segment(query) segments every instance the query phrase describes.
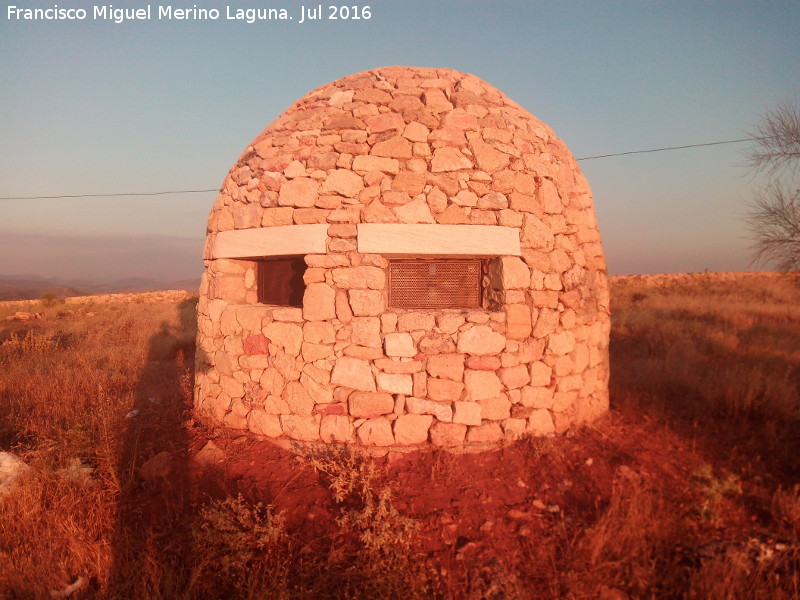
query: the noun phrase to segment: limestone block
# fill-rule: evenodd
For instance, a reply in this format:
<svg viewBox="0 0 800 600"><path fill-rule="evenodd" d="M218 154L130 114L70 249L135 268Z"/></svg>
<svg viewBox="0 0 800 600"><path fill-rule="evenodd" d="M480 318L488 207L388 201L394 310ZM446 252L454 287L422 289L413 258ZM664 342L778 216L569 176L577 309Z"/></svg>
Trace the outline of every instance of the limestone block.
<svg viewBox="0 0 800 600"><path fill-rule="evenodd" d="M395 112L381 113L364 118L364 121L370 133L380 133L385 131L394 130L402 131L406 125L404 120L400 114Z"/></svg>
<svg viewBox="0 0 800 600"><path fill-rule="evenodd" d="M284 349L287 354L291 356L297 356L300 352L302 341L302 328L298 325L292 323L272 322L265 326L263 330L264 335L274 344Z"/></svg>
<svg viewBox="0 0 800 600"><path fill-rule="evenodd" d="M356 391L349 395L348 402L349 414L354 417L363 417L370 418L392 413L394 409L394 400L391 394L383 392L368 392Z"/></svg>
<svg viewBox="0 0 800 600"><path fill-rule="evenodd" d="M235 312L237 320L243 329L250 332L260 332L262 327L262 322L267 313L267 312L263 307L257 306L237 306Z"/></svg>
<svg viewBox="0 0 800 600"><path fill-rule="evenodd" d="M274 438L282 435L283 431L281 425L279 416L275 414L270 414L261 409L255 408L249 412L247 419L247 428L254 433Z"/></svg>
<svg viewBox="0 0 800 600"><path fill-rule="evenodd" d="M499 421L510 417L511 406L511 402L505 394L500 395L492 398L483 398L476 401L481 407L481 415L483 419L486 419Z"/></svg>
<svg viewBox="0 0 800 600"><path fill-rule="evenodd" d="M500 257L498 268L493 271L491 284L496 289L528 289L530 282L530 273L529 269L523 261L517 256Z"/></svg>
<svg viewBox="0 0 800 600"><path fill-rule="evenodd" d="M334 289L325 283L312 283L307 286L304 293L303 302L303 317L309 321L322 321L332 319L336 317L336 308L335 303L336 293Z"/></svg>
<svg viewBox="0 0 800 600"><path fill-rule="evenodd" d="M524 339L531 335L532 329L531 310L526 304L510 304L506 306L506 336L510 339Z"/></svg>
<svg viewBox="0 0 800 600"><path fill-rule="evenodd" d="M496 371L502 367L501 360L498 356L487 356L468 356L466 360L466 367L470 369L479 370Z"/></svg>
<svg viewBox="0 0 800 600"><path fill-rule="evenodd" d="M335 342L335 330L332 323L321 321L308 321L303 326L303 340L310 343L320 344L319 343L331 344Z"/></svg>
<svg viewBox="0 0 800 600"><path fill-rule="evenodd" d="M306 177L297 177L282 184L279 192L278 203L281 206L310 207L313 206L318 196L319 187L319 183L313 179Z"/></svg>
<svg viewBox="0 0 800 600"><path fill-rule="evenodd" d="M460 382L456 382L451 380L434 378L427 378L427 394L432 400L443 401L454 401L460 399L464 388L464 384Z"/></svg>
<svg viewBox="0 0 800 600"><path fill-rule="evenodd" d="M500 424L496 423L486 423L488 424L471 427L467 430L466 441L468 444L475 443L496 443L502 441L503 437L503 433Z"/></svg>
<svg viewBox="0 0 800 600"><path fill-rule="evenodd" d="M395 441L398 445L414 445L426 443L428 439L428 432L433 420L432 415L405 414L400 416L395 420L393 429Z"/></svg>
<svg viewBox="0 0 800 600"><path fill-rule="evenodd" d="M389 357L413 357L418 353L412 337L409 333L390 333L385 336L384 340L385 354Z"/></svg>
<svg viewBox="0 0 800 600"><path fill-rule="evenodd" d="M353 344L380 349L382 344L380 334L380 319L377 317L357 317L352 320L351 325L352 328L350 340Z"/></svg>
<svg viewBox="0 0 800 600"><path fill-rule="evenodd" d="M362 178L350 170L340 169L336 169L329 172L327 177L323 183L322 190L325 193L333 192L349 198L353 198L363 189L364 185Z"/></svg>
<svg viewBox="0 0 800 600"><path fill-rule="evenodd" d="M413 121L406 126L402 134L405 138L412 142L426 142L431 131L425 126L419 122Z"/></svg>
<svg viewBox="0 0 800 600"><path fill-rule="evenodd" d="M517 389L529 383L530 377L527 366L522 364L517 365L517 366L505 368L501 368L498 372L500 379L508 389Z"/></svg>
<svg viewBox="0 0 800 600"><path fill-rule="evenodd" d="M315 402L306 389L299 381L290 381L285 387L282 394L282 398L289 408L289 412L294 414L307 416L312 414Z"/></svg>
<svg viewBox="0 0 800 600"><path fill-rule="evenodd" d="M528 431L534 435L546 435L555 433L555 428L552 416L549 410L543 409L536 409L531 415L528 420Z"/></svg>
<svg viewBox="0 0 800 600"><path fill-rule="evenodd" d="M555 362L554 367L554 371L557 377L563 377L574 373L574 363L571 355L566 354L558 357Z"/></svg>
<svg viewBox="0 0 800 600"><path fill-rule="evenodd" d="M220 378L220 387L225 395L230 398L241 398L244 394L244 385L230 376L222 375Z"/></svg>
<svg viewBox="0 0 800 600"><path fill-rule="evenodd" d="M235 229L243 229L259 227L261 220L261 207L257 204L245 204L237 203L232 209Z"/></svg>
<svg viewBox="0 0 800 600"><path fill-rule="evenodd" d="M412 374L421 372L424 368L423 362L418 360L402 361L400 359L383 357L385 358L379 358L373 362L377 368L386 373Z"/></svg>
<svg viewBox="0 0 800 600"><path fill-rule="evenodd" d="M429 432L431 441L433 445L441 447L457 447L463 445L467 429L467 426L463 424L435 422L432 426Z"/></svg>
<svg viewBox="0 0 800 600"><path fill-rule="evenodd" d="M502 255L517 256L521 254L519 231L514 228L489 225L391 224L375 223L359 223L358 228L358 252L369 253L426 256L451 256L478 255L491 256Z"/></svg>
<svg viewBox="0 0 800 600"><path fill-rule="evenodd" d="M370 446L389 446L394 444L394 438L392 432L391 423L384 416L379 418L367 419L357 430L358 439L363 445Z"/></svg>
<svg viewBox="0 0 800 600"><path fill-rule="evenodd" d="M475 402L464 402L458 401L453 404L454 408L453 423L458 423L466 425L481 425L481 413L482 409L481 405Z"/></svg>
<svg viewBox="0 0 800 600"><path fill-rule="evenodd" d="M355 345L349 345L344 348L342 352L344 356L352 357L364 360L371 361L383 357L383 354L380 348L370 347Z"/></svg>
<svg viewBox="0 0 800 600"><path fill-rule="evenodd" d="M321 419L320 415L305 416L293 415L281 415L280 419L283 432L291 439L311 442L320 440L320 423Z"/></svg>
<svg viewBox="0 0 800 600"><path fill-rule="evenodd" d="M302 309L294 307L281 307L273 310L272 315L273 320L283 322L287 322L302 323L303 321Z"/></svg>
<svg viewBox="0 0 800 600"><path fill-rule="evenodd" d="M393 313L383 313L380 315L381 325L381 329L382 333L391 333L396 331L397 329L398 316Z"/></svg>
<svg viewBox="0 0 800 600"><path fill-rule="evenodd" d="M400 206L391 208L401 223L411 224L420 223L435 224L436 222L432 215L429 207L426 201L422 197Z"/></svg>
<svg viewBox="0 0 800 600"><path fill-rule="evenodd" d="M244 339L243 346L244 352L248 355L256 355L260 354L264 355L269 354L269 341L263 334L259 333L257 334L249 335Z"/></svg>
<svg viewBox="0 0 800 600"><path fill-rule="evenodd" d="M352 170L363 173L366 172L380 171L385 173L396 174L399 172L399 160L392 158L385 158L369 155L358 155L353 159Z"/></svg>
<svg viewBox="0 0 800 600"><path fill-rule="evenodd" d="M331 382L336 385L342 385L353 389L365 391L376 391L375 381L369 363L365 360L348 357L340 357L335 363L331 377Z"/></svg>
<svg viewBox="0 0 800 600"><path fill-rule="evenodd" d="M328 414L321 417L320 426L320 438L325 443L339 442L342 443L350 442L353 438L354 428L349 417L341 415Z"/></svg>
<svg viewBox="0 0 800 600"><path fill-rule="evenodd" d="M269 367L264 370L259 379L259 384L262 389L266 391L268 395L272 395L281 396L285 382L285 381L282 375L273 367Z"/></svg>
<svg viewBox="0 0 800 600"><path fill-rule="evenodd" d="M374 156L398 159L411 159L413 155L411 143L403 137L398 135L376 144L372 147L370 154Z"/></svg>
<svg viewBox="0 0 800 600"><path fill-rule="evenodd" d="M410 396L405 399L405 407L408 413L413 414L427 414L435 416L438 421L450 423L453 419L452 405L448 402L439 402L423 398L419 398L415 396Z"/></svg>
<svg viewBox="0 0 800 600"><path fill-rule="evenodd" d="M427 372L433 377L448 379L459 382L463 380L465 354L440 354L427 357L426 366Z"/></svg>
<svg viewBox="0 0 800 600"><path fill-rule="evenodd" d="M335 309L336 317L341 323L346 324L351 322L353 318L353 313L349 301L347 293L343 290L337 290L335 294Z"/></svg>
<svg viewBox="0 0 800 600"><path fill-rule="evenodd" d="M329 357L333 354L333 345L318 344L314 344L306 342L302 342L301 350L302 356L305 361L310 363L319 360Z"/></svg>
<svg viewBox="0 0 800 600"><path fill-rule="evenodd" d="M234 399L231 403L231 410L225 416L223 421L225 426L234 429L247 429L247 418L248 408L241 399Z"/></svg>
<svg viewBox="0 0 800 600"><path fill-rule="evenodd" d="M575 341L573 332L569 331L564 331L562 332L551 334L548 340L548 350L553 353L560 356L571 352L575 346Z"/></svg>
<svg viewBox="0 0 800 600"><path fill-rule="evenodd" d="M378 290L371 290L353 289L348 291L349 299L349 306L353 315L364 316L377 316L383 313L385 307L384 302L383 293Z"/></svg>
<svg viewBox="0 0 800 600"><path fill-rule="evenodd" d="M444 313L436 316L436 325L441 333L448 334L456 333L465 322L465 317L460 314L450 313Z"/></svg>
<svg viewBox="0 0 800 600"><path fill-rule="evenodd" d="M539 310L537 319L533 329L533 336L539 338L543 338L553 333L558 326L560 320L558 311L544 308Z"/></svg>
<svg viewBox="0 0 800 600"><path fill-rule="evenodd" d="M527 430L528 420L520 418L510 418L505 420L502 424L505 437L512 440L518 439L524 436Z"/></svg>
<svg viewBox="0 0 800 600"><path fill-rule="evenodd" d="M541 186L537 189L537 200L542 207L545 213L557 214L562 212L563 209L562 200L554 183L549 179L546 178L542 180Z"/></svg>
<svg viewBox="0 0 800 600"><path fill-rule="evenodd" d="M527 247L536 250L549 251L553 249L555 239L550 227L533 214L525 214L522 235L522 243Z"/></svg>
<svg viewBox="0 0 800 600"><path fill-rule="evenodd" d="M386 276L384 270L373 266L358 266L360 267L342 268L333 269L331 273L335 284L340 288L345 289L364 289L381 290L385 288Z"/></svg>
<svg viewBox="0 0 800 600"><path fill-rule="evenodd" d="M474 401L482 399L491 398L499 396L503 388L503 385L499 377L492 371L467 370L464 375L464 380L468 398Z"/></svg>
<svg viewBox="0 0 800 600"><path fill-rule="evenodd" d="M413 392L413 382L411 374L401 374L379 373L376 377L378 390L380 391L398 394L411 395Z"/></svg>
<svg viewBox="0 0 800 600"><path fill-rule="evenodd" d="M467 157L454 147L447 146L435 149L431 163L431 170L433 173L457 171L464 169L471 169L473 164Z"/></svg>
<svg viewBox="0 0 800 600"><path fill-rule="evenodd" d="M506 342L505 336L492 330L489 326L483 325L475 325L475 326L459 335L457 347L459 352L474 355L485 355L498 354L504 349Z"/></svg>
<svg viewBox="0 0 800 600"><path fill-rule="evenodd" d="M522 388L522 393L520 401L523 406L538 409L551 409L554 405L554 389L549 387L540 387L526 386Z"/></svg>
<svg viewBox="0 0 800 600"><path fill-rule="evenodd" d="M552 372L552 368L541 361L537 361L530 365L530 386L549 386L551 382Z"/></svg>
<svg viewBox="0 0 800 600"><path fill-rule="evenodd" d="M430 313L414 312L409 312L398 315L397 322L397 330L401 332L422 331L428 332L434 329L436 320L434 315Z"/></svg>

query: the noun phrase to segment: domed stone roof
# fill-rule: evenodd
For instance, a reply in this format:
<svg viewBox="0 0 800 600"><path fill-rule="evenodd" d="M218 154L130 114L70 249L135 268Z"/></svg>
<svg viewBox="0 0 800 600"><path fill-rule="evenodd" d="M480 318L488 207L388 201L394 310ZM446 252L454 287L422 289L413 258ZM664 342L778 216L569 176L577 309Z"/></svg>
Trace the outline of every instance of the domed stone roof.
<svg viewBox="0 0 800 600"><path fill-rule="evenodd" d="M572 155L551 129L491 85L474 76L449 69L386 67L351 75L322 86L301 98L263 130L243 153L226 178L209 221L209 232L279 225L336 222L425 223L523 226L521 212L556 221L548 229L558 234L566 226L557 215L562 215L569 224L594 226L594 218L584 212L592 207L589 189ZM527 237L545 237L544 246L552 246L552 239L537 222L525 228Z"/></svg>

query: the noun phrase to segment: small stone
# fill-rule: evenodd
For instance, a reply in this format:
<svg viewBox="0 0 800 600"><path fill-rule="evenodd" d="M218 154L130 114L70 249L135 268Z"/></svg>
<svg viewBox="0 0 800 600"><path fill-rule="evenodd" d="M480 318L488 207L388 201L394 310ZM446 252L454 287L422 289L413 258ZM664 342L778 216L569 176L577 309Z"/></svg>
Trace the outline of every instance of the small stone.
<svg viewBox="0 0 800 600"><path fill-rule="evenodd" d="M365 417L370 418L392 413L394 409L394 400L390 393L378 392L368 392L356 391L351 394L348 400L349 414L355 417Z"/></svg>
<svg viewBox="0 0 800 600"><path fill-rule="evenodd" d="M413 392L413 383L412 376L408 374L399 374L379 373L376 378L378 390L396 394L402 394L410 396Z"/></svg>
<svg viewBox="0 0 800 600"><path fill-rule="evenodd" d="M369 363L365 360L347 357L341 357L336 362L331 377L331 383L359 390L376 392L376 388L375 381Z"/></svg>
<svg viewBox="0 0 800 600"><path fill-rule="evenodd" d="M410 358L416 356L417 350L412 337L409 333L391 333L385 335L384 342L385 352L388 357L406 357Z"/></svg>
<svg viewBox="0 0 800 600"><path fill-rule="evenodd" d="M368 419L361 424L357 431L358 437L361 443L368 446L389 446L394 444L394 438L392 432L391 423L384 417Z"/></svg>
<svg viewBox="0 0 800 600"><path fill-rule="evenodd" d="M504 349L506 342L506 338L502 334L494 332L490 327L483 325L476 325L467 331L459 335L458 344L458 351L462 353L477 355L496 354L500 353Z"/></svg>

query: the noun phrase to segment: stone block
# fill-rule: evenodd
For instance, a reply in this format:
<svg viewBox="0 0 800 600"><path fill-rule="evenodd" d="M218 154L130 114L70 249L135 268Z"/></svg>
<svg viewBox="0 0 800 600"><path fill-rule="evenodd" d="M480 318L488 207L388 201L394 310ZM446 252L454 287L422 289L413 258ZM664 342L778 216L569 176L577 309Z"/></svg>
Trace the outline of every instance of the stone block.
<svg viewBox="0 0 800 600"><path fill-rule="evenodd" d="M433 400L442 401L454 401L460 399L464 388L463 383L450 380L434 378L427 378L427 396Z"/></svg>
<svg viewBox="0 0 800 600"><path fill-rule="evenodd" d="M463 424L437 422L432 425L429 432L431 441L433 445L441 447L457 447L463 445L467 429L467 426Z"/></svg>
<svg viewBox="0 0 800 600"><path fill-rule="evenodd" d="M481 407L481 415L483 419L499 421L510 417L511 413L511 403L505 393L493 398L483 398L476 401Z"/></svg>
<svg viewBox="0 0 800 600"><path fill-rule="evenodd" d="M364 316L377 316L384 312L384 305L383 292L376 290L352 289L348 291L349 297L349 305L353 315Z"/></svg>
<svg viewBox="0 0 800 600"><path fill-rule="evenodd" d="M467 397L473 401L477 400L497 397L501 394L503 387L501 380L494 372L490 371L467 370L464 375Z"/></svg>
<svg viewBox="0 0 800 600"><path fill-rule="evenodd" d="M529 383L530 379L528 368L524 365L521 364L513 367L501 368L498 373L501 380L507 389L518 389Z"/></svg>
<svg viewBox="0 0 800 600"><path fill-rule="evenodd" d="M426 414L433 415L438 421L445 422L452 422L453 418L452 405L448 402L439 402L413 396L408 396L405 401L405 407L408 413L413 414Z"/></svg>
<svg viewBox="0 0 800 600"><path fill-rule="evenodd" d="M375 348L381 348L382 344L380 334L380 319L377 317L357 317L352 320L351 325L352 328L350 340L353 344Z"/></svg>
<svg viewBox="0 0 800 600"><path fill-rule="evenodd" d="M384 270L377 267L369 266L357 266L359 267L341 268L333 269L331 273L335 284L342 289L366 289L381 290L385 287L386 277Z"/></svg>
<svg viewBox="0 0 800 600"><path fill-rule="evenodd" d="M320 440L320 415L305 416L295 415L281 415L280 418L282 428L287 437L294 440L311 442Z"/></svg>
<svg viewBox="0 0 800 600"><path fill-rule="evenodd" d="M528 432L534 435L545 435L555 433L555 428L552 416L549 410L543 409L536 409L531 415L528 420Z"/></svg>
<svg viewBox="0 0 800 600"><path fill-rule="evenodd" d="M431 415L406 414L398 416L394 423L394 434L395 442L399 445L416 445L428 442L428 432L433 420Z"/></svg>
<svg viewBox="0 0 800 600"><path fill-rule="evenodd" d="M329 414L321 416L320 427L320 437L323 443L328 443L337 442L344 443L352 441L354 432L354 428L350 418L346 416Z"/></svg>
<svg viewBox="0 0 800 600"><path fill-rule="evenodd" d="M348 397L349 414L354 417L365 417L370 418L391 413L394 411L394 400L391 394L382 392L369 392L355 391Z"/></svg>
<svg viewBox="0 0 800 600"><path fill-rule="evenodd" d="M397 329L401 332L424 331L429 332L433 330L436 324L436 320L434 315L430 313L414 312L399 314L397 322Z"/></svg>
<svg viewBox="0 0 800 600"><path fill-rule="evenodd" d="M334 289L325 283L312 283L307 286L304 293L303 304L303 318L309 321L324 321L336 318L336 304L335 306L336 293Z"/></svg>
<svg viewBox="0 0 800 600"><path fill-rule="evenodd" d="M290 412L297 415L307 416L312 414L315 402L306 389L299 381L289 381L286 385L283 391L282 396L283 401L287 404Z"/></svg>
<svg viewBox="0 0 800 600"><path fill-rule="evenodd" d="M365 360L348 357L341 357L335 363L331 377L331 382L335 385L339 385L362 391L376 391L375 381L369 363Z"/></svg>
<svg viewBox="0 0 800 600"><path fill-rule="evenodd" d="M554 354L560 356L571 352L575 346L575 341L574 334L570 331L564 331L562 332L551 334L548 340L548 350Z"/></svg>
<svg viewBox="0 0 800 600"><path fill-rule="evenodd" d="M387 392L397 394L411 395L413 392L413 382L411 374L401 374L379 373L376 377L378 391Z"/></svg>
<svg viewBox="0 0 800 600"><path fill-rule="evenodd" d="M441 354L429 356L426 361L426 368L428 373L433 377L448 379L459 382L463 380L465 355L461 354Z"/></svg>
<svg viewBox="0 0 800 600"><path fill-rule="evenodd" d="M523 387L520 401L523 406L539 409L549 409L553 407L554 403L554 389L549 387L540 387L527 386Z"/></svg>
<svg viewBox="0 0 800 600"><path fill-rule="evenodd" d="M275 438L281 436L283 432L279 416L275 414L270 414L262 409L254 408L247 414L247 426L250 431L257 434Z"/></svg>
<svg viewBox="0 0 800 600"><path fill-rule="evenodd" d="M390 333L385 336L384 340L385 354L389 357L406 357L410 358L416 356L417 350L413 339L409 333Z"/></svg>
<svg viewBox="0 0 800 600"><path fill-rule="evenodd" d="M523 339L529 337L532 331L532 327L531 310L526 304L511 304L506 307L506 336L510 339Z"/></svg>
<svg viewBox="0 0 800 600"><path fill-rule="evenodd" d="M466 441L468 444L491 443L496 443L502 441L504 437L500 424L496 423L486 423L488 424L471 427L467 430Z"/></svg>
<svg viewBox="0 0 800 600"><path fill-rule="evenodd" d="M281 206L308 207L312 207L318 197L319 183L313 179L305 177L298 177L282 184L279 192L278 203Z"/></svg>
<svg viewBox="0 0 800 600"><path fill-rule="evenodd" d="M492 330L489 326L483 325L476 325L458 336L458 352L475 355L485 355L498 354L504 349L506 342L505 336Z"/></svg>
<svg viewBox="0 0 800 600"><path fill-rule="evenodd" d="M335 331L334 326L330 322L318 321L308 321L303 326L303 340L307 342L317 344L322 343L327 344L331 344L335 342Z"/></svg>
<svg viewBox="0 0 800 600"><path fill-rule="evenodd" d="M357 429L358 440L365 446L389 446L395 444L390 421L383 417L368 419Z"/></svg>
<svg viewBox="0 0 800 600"><path fill-rule="evenodd" d="M298 325L292 323L272 322L265 326L263 330L264 335L274 344L284 349L287 354L295 357L299 355L303 337L302 332L302 328Z"/></svg>
<svg viewBox="0 0 800 600"><path fill-rule="evenodd" d="M336 169L329 172L328 175L322 185L322 191L325 193L333 192L349 198L353 198L363 189L364 185L362 178L350 170L340 169Z"/></svg>
<svg viewBox="0 0 800 600"><path fill-rule="evenodd" d="M454 408L453 423L458 423L468 425L481 425L481 416L482 406L475 402L464 402L458 401L453 404Z"/></svg>

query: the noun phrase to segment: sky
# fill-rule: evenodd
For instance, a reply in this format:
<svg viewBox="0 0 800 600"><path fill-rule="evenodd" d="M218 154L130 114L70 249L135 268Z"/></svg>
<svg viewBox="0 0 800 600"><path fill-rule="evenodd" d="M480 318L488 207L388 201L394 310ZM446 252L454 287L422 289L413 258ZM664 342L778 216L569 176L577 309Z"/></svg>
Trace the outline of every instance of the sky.
<svg viewBox="0 0 800 600"><path fill-rule="evenodd" d="M218 189L231 165L254 137L294 101L316 87L352 73L387 65L446 67L475 74L496 87L554 129L576 157L745 138L766 109L800 94L800 2L779 2L429 1L381 0L348 4L351 13L369 11L370 19L299 21L302 3L289 0L200 0L170 3L173 8L216 8L219 20L158 20L156 8L166 2L81 0L5 0L0 27L0 198L17 197ZM613 274L751 270L751 242L744 218L748 203L765 182L744 168L745 143L579 161L592 189L609 271ZM102 281L142 276L172 281L199 277L206 218L216 195L212 193L22 200L0 199L0 276L25 274ZM10 8L86 9L85 20L26 20L8 15ZM227 8L285 8L294 20L253 22L226 19ZM92 18L94 5L151 9L151 19L116 22Z"/></svg>

